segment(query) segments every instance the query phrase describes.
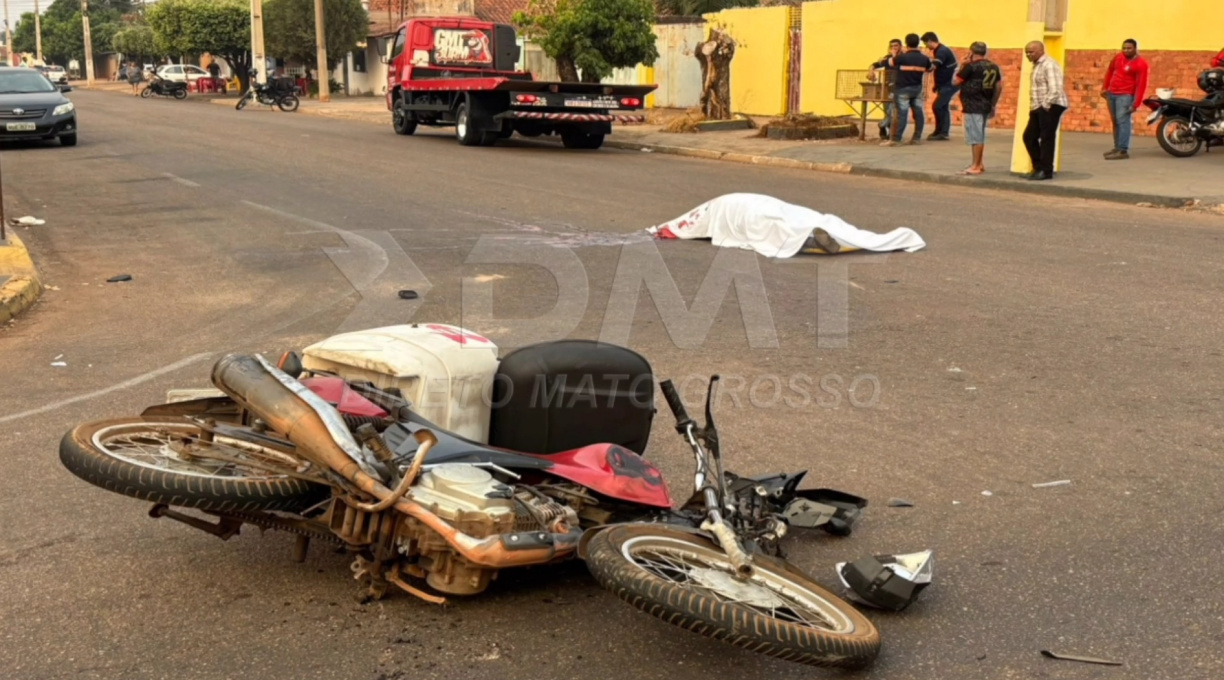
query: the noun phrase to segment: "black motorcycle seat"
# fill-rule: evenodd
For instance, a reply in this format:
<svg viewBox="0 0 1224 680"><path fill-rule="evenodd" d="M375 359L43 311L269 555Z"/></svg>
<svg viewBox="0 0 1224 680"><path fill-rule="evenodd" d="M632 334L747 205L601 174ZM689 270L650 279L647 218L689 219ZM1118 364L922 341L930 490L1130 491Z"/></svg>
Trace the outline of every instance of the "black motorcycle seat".
<svg viewBox="0 0 1224 680"><path fill-rule="evenodd" d="M1161 100L1165 105L1172 105L1190 108L1220 108L1224 103L1224 99L1215 99L1209 98L1200 100L1196 100L1180 98L1169 98L1171 99Z"/></svg>

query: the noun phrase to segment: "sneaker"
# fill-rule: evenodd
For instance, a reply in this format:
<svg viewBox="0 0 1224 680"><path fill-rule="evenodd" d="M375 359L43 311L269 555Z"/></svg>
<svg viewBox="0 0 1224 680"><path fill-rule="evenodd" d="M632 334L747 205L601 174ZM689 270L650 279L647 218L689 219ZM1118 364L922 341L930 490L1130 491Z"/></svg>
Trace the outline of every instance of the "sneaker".
<svg viewBox="0 0 1224 680"><path fill-rule="evenodd" d="M1120 160L1129 159L1129 155L1127 151L1122 151L1120 150L1115 153L1111 155L1104 157L1108 160Z"/></svg>
<svg viewBox="0 0 1224 680"><path fill-rule="evenodd" d="M1111 159L1120 153L1120 149L1114 148L1104 154L1104 158L1107 160Z"/></svg>
<svg viewBox="0 0 1224 680"><path fill-rule="evenodd" d="M894 147L899 145L897 141L888 140L887 141L881 142L879 146L886 147Z"/></svg>
<svg viewBox="0 0 1224 680"><path fill-rule="evenodd" d="M816 228L809 239L809 243L814 244L827 253L832 254L836 254L840 252L841 247L839 242L835 239L826 231L820 228Z"/></svg>
<svg viewBox="0 0 1224 680"><path fill-rule="evenodd" d="M926 138L930 141L950 141L950 136L946 134L933 133Z"/></svg>
<svg viewBox="0 0 1224 680"><path fill-rule="evenodd" d="M906 143L909 145L920 145L924 142L920 139L916 137L910 140L910 141Z"/></svg>

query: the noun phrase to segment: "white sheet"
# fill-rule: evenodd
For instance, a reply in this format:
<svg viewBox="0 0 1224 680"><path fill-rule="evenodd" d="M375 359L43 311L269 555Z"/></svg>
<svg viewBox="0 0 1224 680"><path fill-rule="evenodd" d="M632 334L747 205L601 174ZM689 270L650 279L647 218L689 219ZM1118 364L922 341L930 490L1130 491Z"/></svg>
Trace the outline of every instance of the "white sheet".
<svg viewBox="0 0 1224 680"><path fill-rule="evenodd" d="M881 252L902 250L912 253L925 247L925 241L912 229L900 227L884 234L858 229L834 215L825 214L766 195L746 193L733 193L718 197L669 222L649 228L648 232L662 239L711 239L714 246L750 249L770 258L789 258L798 253L816 228L824 229L846 250L863 250Z"/></svg>

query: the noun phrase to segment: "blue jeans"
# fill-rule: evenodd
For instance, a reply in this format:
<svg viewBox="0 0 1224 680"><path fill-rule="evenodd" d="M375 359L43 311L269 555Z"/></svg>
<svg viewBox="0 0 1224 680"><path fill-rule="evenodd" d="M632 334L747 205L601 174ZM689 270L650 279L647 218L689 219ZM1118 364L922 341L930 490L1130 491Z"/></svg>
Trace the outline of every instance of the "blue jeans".
<svg viewBox="0 0 1224 680"><path fill-rule="evenodd" d="M952 118L950 108L951 103L959 88L952 84L939 86L936 90L936 96L933 106L933 112L935 123L935 135L946 136L950 134Z"/></svg>
<svg viewBox="0 0 1224 680"><path fill-rule="evenodd" d="M899 88L895 90L894 97L896 121L896 129L891 141L900 142L904 135L910 114L912 109L915 126L914 140L920 139L925 125L924 94L923 89L921 85Z"/></svg>
<svg viewBox="0 0 1224 680"><path fill-rule="evenodd" d="M1108 100L1111 119L1113 124L1114 148L1123 151L1128 151L1132 134L1132 111L1135 99L1134 95L1119 95L1108 93Z"/></svg>

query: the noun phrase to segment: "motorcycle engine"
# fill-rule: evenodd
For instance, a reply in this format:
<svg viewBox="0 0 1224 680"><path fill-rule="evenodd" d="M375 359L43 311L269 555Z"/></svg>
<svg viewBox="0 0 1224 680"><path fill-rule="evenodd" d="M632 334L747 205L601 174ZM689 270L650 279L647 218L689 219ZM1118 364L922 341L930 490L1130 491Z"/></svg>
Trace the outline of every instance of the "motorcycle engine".
<svg viewBox="0 0 1224 680"><path fill-rule="evenodd" d="M442 464L423 472L409 493L411 499L467 535L478 538L507 533L537 530L551 530L563 521L577 527L578 519L573 510L525 487L516 489L498 481L487 470L468 464ZM452 549L444 538L415 519L407 518L401 525L397 538L398 550L403 556L416 558L416 563L426 574L426 581L434 589L448 594L469 595L483 592L497 571L470 563Z"/></svg>

